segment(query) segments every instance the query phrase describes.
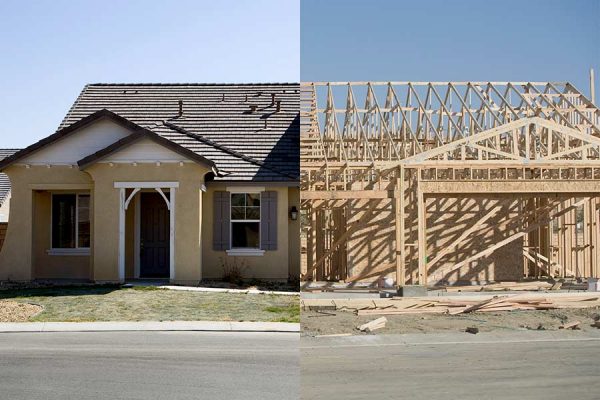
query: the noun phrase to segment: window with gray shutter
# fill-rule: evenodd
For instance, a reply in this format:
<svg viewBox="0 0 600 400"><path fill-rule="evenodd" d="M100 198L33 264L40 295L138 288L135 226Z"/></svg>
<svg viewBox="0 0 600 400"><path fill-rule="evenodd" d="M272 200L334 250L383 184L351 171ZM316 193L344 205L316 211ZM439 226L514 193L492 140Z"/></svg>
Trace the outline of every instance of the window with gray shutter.
<svg viewBox="0 0 600 400"><path fill-rule="evenodd" d="M214 194L214 210L213 233L213 246L214 250L228 250L230 246L230 193L226 191L216 191Z"/></svg>
<svg viewBox="0 0 600 400"><path fill-rule="evenodd" d="M261 249L266 250L277 250L277 191L264 191L261 196Z"/></svg>

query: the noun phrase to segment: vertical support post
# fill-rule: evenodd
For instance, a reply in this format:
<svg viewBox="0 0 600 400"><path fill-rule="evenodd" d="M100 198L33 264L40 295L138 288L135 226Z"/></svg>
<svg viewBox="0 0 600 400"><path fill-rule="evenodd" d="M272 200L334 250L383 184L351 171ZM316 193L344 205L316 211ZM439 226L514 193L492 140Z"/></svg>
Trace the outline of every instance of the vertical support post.
<svg viewBox="0 0 600 400"><path fill-rule="evenodd" d="M556 221L557 231L556 237L557 261L558 265L560 266L559 275L563 279L565 276L564 251L564 236L563 232L564 226L564 216L560 216ZM561 212L563 208L563 202L561 201L557 207L557 211Z"/></svg>
<svg viewBox="0 0 600 400"><path fill-rule="evenodd" d="M597 277L598 270L598 266L600 254L598 247L599 243L599 230L600 214L598 211L598 197L592 197L590 203L590 212L591 248L591 262L590 269L591 277Z"/></svg>
<svg viewBox="0 0 600 400"><path fill-rule="evenodd" d="M119 191L119 241L118 264L118 271L119 281L124 282L125 278L125 204L126 198L125 200L126 188L120 188Z"/></svg>
<svg viewBox="0 0 600 400"><path fill-rule="evenodd" d="M170 196L169 201L170 231L170 242L169 240L170 247L170 251L169 255L170 259L170 281L175 281L175 219L176 197L176 192L174 186L169 189Z"/></svg>
<svg viewBox="0 0 600 400"><path fill-rule="evenodd" d="M593 247L591 238L592 228L591 212L592 208L592 199L591 197L585 200L583 207L584 212L582 226L583 224L583 254L583 277L591 277L592 275L591 266L592 268L592 251Z"/></svg>
<svg viewBox="0 0 600 400"><path fill-rule="evenodd" d="M141 193L135 197L134 201L135 206L134 225L134 263L134 278L138 279L140 276L140 261L141 239Z"/></svg>
<svg viewBox="0 0 600 400"><path fill-rule="evenodd" d="M424 195L422 191L421 180L421 169L417 169L416 172L418 174L417 181L417 196L418 218L418 261L419 285L427 285L426 256L427 252L426 251L427 242L426 237L426 215Z"/></svg>
<svg viewBox="0 0 600 400"><path fill-rule="evenodd" d="M317 219L316 221L317 210L314 204L310 208L310 223L309 240L307 258L307 265L310 270L315 264L317 260ZM313 280L319 280L319 276L318 269L314 269L311 273Z"/></svg>
<svg viewBox="0 0 600 400"><path fill-rule="evenodd" d="M576 234L576 229L574 229L574 220L573 215L576 214L576 210L568 212L565 216L565 241L566 257L567 261L565 267L569 269L577 276L578 272L577 269L576 258L577 254L573 246L573 237L575 232ZM573 199L569 199L567 203L567 207L573 206Z"/></svg>
<svg viewBox="0 0 600 400"><path fill-rule="evenodd" d="M395 220L396 236L396 286L404 286L406 282L405 269L405 243L404 232L405 234L404 225L405 212L404 189L404 166L401 166L398 172L399 174L396 181L395 194L395 204L396 216Z"/></svg>

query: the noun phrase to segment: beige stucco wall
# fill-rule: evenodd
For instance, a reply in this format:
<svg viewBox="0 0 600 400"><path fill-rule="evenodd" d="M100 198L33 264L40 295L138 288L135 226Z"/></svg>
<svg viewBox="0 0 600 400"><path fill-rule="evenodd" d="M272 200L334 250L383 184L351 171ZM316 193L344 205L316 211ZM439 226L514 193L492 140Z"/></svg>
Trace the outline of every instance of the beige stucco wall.
<svg viewBox="0 0 600 400"><path fill-rule="evenodd" d="M203 264L204 278L217 279L223 277L223 263L235 263L242 268L243 277L251 279L278 280L287 280L291 271L290 252L295 248L299 248L299 234L290 239L290 231L294 229L289 224L288 211L290 207L290 193L292 193L292 201L299 202L298 197L294 190L284 186L266 186L260 183L256 184L270 191L277 191L278 195L277 227L278 237L277 250L267 251L261 256L229 256L226 251L213 251L213 196L215 191L222 190L227 190L227 184L211 182L204 196L203 224Z"/></svg>
<svg viewBox="0 0 600 400"><path fill-rule="evenodd" d="M179 182L179 187L176 191L175 256L175 283L195 283L204 278L219 278L223 276L222 263L235 260L223 251L212 250L213 218L213 194L215 190L226 190L226 184L210 182L206 193L201 192L203 177L210 169L194 163L137 164L139 165L98 163L84 171L68 166L10 166L5 171L13 181L11 216L5 243L0 252L0 280L63 279L87 279L97 281L118 281L119 211L119 189L114 188L114 182L162 181ZM299 209L299 188L267 185L265 189L278 191L278 246L276 251L266 251L263 256L236 257L237 262L247 265L244 274L247 278L281 280L299 275L299 221L290 221L288 213L293 204ZM50 247L51 190L72 192L89 191L91 195L92 244L89 256L64 256L50 255L46 252ZM134 230L135 202L132 201L126 215L126 279L134 276Z"/></svg>
<svg viewBox="0 0 600 400"><path fill-rule="evenodd" d="M96 240L94 244L94 281L118 281L118 255L119 237L118 233L119 217L119 189L114 188L114 182L135 182L139 181L158 182L163 181L180 183L175 198L175 282L189 283L199 281L202 277L201 264L201 231L200 233L202 203L201 188L203 177L210 170L206 167L191 163L175 164L139 164L135 166L128 164L97 164L90 166L87 170L94 182L93 194L98 200L95 205L93 217L96 222L93 233L94 237L100 237L104 240ZM133 241L131 228L127 240Z"/></svg>
<svg viewBox="0 0 600 400"><path fill-rule="evenodd" d="M46 249L50 247L49 238L46 243L40 242L34 248L34 233L33 226L34 204L33 199L35 190L54 190L58 189L85 190L93 186L89 175L74 167L64 166L53 166L49 168L45 166L33 166L29 169L24 166L15 165L9 167L4 171L10 178L12 185L11 191L12 195L10 223L7 232L5 242L0 253L0 280L28 280L35 278L34 271L34 259L40 260L38 252L46 245ZM60 261L47 267L57 267L56 274L51 269L41 268L36 268L45 275L58 275L67 264L74 263L81 267L81 257L70 257L61 261L66 263L59 267ZM44 219L43 202L40 211L42 220ZM49 236L50 223L47 227Z"/></svg>

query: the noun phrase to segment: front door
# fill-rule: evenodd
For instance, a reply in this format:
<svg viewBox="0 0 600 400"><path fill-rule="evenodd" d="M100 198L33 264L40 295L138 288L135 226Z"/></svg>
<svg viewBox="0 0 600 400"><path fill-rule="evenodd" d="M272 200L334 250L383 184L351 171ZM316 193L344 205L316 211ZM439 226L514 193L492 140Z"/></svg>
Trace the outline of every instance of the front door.
<svg viewBox="0 0 600 400"><path fill-rule="evenodd" d="M156 192L152 193L141 193L140 230L140 278L168 278L170 274L170 268L169 264L170 256L170 234L169 236L170 224L169 212L165 201L160 194ZM168 199L168 193L165 194Z"/></svg>

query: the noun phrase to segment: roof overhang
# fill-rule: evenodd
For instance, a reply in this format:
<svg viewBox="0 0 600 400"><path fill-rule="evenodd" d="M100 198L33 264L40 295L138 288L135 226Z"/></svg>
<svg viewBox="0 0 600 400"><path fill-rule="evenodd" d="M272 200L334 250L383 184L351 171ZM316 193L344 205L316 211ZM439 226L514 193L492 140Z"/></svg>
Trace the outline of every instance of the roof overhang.
<svg viewBox="0 0 600 400"><path fill-rule="evenodd" d="M107 119L132 131L132 134L116 142L97 152L78 161L78 165L82 169L118 150L130 145L143 138L148 138L161 145L172 150L185 157L191 160L209 167L216 171L216 166L214 162L159 135L117 114L106 109L101 109L64 128L45 138L27 147L0 161L0 171L26 157L56 142L101 119Z"/></svg>
<svg viewBox="0 0 600 400"><path fill-rule="evenodd" d="M211 168L217 176L218 171L214 162L155 133L145 128L141 128L130 135L80 160L77 163L80 169L84 169L102 160L110 155L127 147L135 143L144 138L149 139L156 143L165 147L195 162Z"/></svg>

